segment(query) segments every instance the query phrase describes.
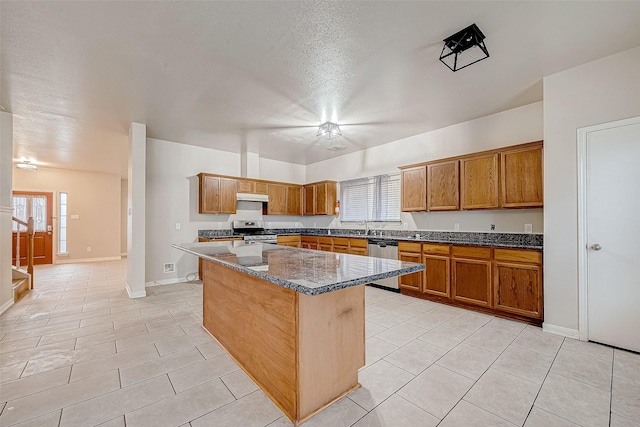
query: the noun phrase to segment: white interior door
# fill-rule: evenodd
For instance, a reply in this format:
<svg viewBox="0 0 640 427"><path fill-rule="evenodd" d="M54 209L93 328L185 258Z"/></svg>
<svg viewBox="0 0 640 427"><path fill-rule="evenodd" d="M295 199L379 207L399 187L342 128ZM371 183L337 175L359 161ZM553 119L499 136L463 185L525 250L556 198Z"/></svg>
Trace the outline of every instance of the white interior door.
<svg viewBox="0 0 640 427"><path fill-rule="evenodd" d="M590 340L640 352L640 136L640 119L628 124L588 132L586 136L587 163L586 174L586 215L588 336Z"/></svg>

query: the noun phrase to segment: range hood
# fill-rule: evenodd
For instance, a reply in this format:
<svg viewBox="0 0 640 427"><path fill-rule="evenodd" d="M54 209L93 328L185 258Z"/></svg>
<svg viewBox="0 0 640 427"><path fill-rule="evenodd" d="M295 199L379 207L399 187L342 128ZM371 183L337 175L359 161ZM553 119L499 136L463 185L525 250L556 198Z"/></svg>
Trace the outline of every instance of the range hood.
<svg viewBox="0 0 640 427"><path fill-rule="evenodd" d="M237 193L236 196L236 200L239 201L245 201L262 202L266 203L269 201L268 196L269 195L261 194L241 193Z"/></svg>

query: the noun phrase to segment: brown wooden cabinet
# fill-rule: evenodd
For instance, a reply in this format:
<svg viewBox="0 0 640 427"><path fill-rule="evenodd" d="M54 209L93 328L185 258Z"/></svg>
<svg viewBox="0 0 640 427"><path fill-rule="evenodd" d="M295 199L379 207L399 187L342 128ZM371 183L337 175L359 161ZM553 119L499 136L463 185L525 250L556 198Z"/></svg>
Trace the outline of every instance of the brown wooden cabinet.
<svg viewBox="0 0 640 427"><path fill-rule="evenodd" d="M350 238L349 241L349 253L355 255L368 256L368 239Z"/></svg>
<svg viewBox="0 0 640 427"><path fill-rule="evenodd" d="M269 201L267 207L267 215L287 215L287 191L288 187L286 185L278 184L269 184Z"/></svg>
<svg viewBox="0 0 640 427"><path fill-rule="evenodd" d="M460 207L463 209L493 209L498 208L499 202L499 178L498 153L487 155L483 155L460 160L460 182L461 196Z"/></svg>
<svg viewBox="0 0 640 427"><path fill-rule="evenodd" d="M237 179L237 192L241 193L258 194L268 194L268 183L261 181L254 180L248 179Z"/></svg>
<svg viewBox="0 0 640 427"><path fill-rule="evenodd" d="M279 245L300 248L301 246L301 239L299 235L292 235L288 236L277 236L277 244Z"/></svg>
<svg viewBox="0 0 640 427"><path fill-rule="evenodd" d="M475 247L452 246L452 279L453 283L452 296L454 300L485 307L491 307L491 248Z"/></svg>
<svg viewBox="0 0 640 427"><path fill-rule="evenodd" d="M520 315L541 319L543 315L543 309L541 253L537 251L502 249L495 249L494 260L494 274L493 281L495 308L504 311Z"/></svg>
<svg viewBox="0 0 640 427"><path fill-rule="evenodd" d="M426 166L419 166L401 170L401 211L405 212L420 211L425 211L427 207L426 200L427 181Z"/></svg>
<svg viewBox="0 0 640 427"><path fill-rule="evenodd" d="M332 237L333 252L340 253L349 253L349 238L335 237L333 239Z"/></svg>
<svg viewBox="0 0 640 427"><path fill-rule="evenodd" d="M543 207L543 150L541 145L536 147L522 148L501 152L501 159L500 168L501 174L501 206L507 208Z"/></svg>
<svg viewBox="0 0 640 427"><path fill-rule="evenodd" d="M318 236L318 250L332 252L333 250L333 239L330 237L324 237L320 236L319 238Z"/></svg>
<svg viewBox="0 0 640 427"><path fill-rule="evenodd" d="M398 242L398 259L401 261L420 263L422 262L422 252L421 254L422 247L421 243L407 242ZM423 271L418 272L400 276L398 278L399 289L406 289L420 292L422 289L423 275Z"/></svg>
<svg viewBox="0 0 640 427"><path fill-rule="evenodd" d="M304 198L303 205L304 209L302 214L306 215L334 215L335 206L337 194L337 183L334 181L324 181L322 182L308 184L303 187Z"/></svg>
<svg viewBox="0 0 640 427"><path fill-rule="evenodd" d="M422 249L422 262L425 266L423 277L424 279L422 290L425 293L448 298L451 296L450 287L450 246L438 244L423 244Z"/></svg>
<svg viewBox="0 0 640 427"><path fill-rule="evenodd" d="M318 248L318 237L316 236L301 236L301 244L302 248L309 249L317 250Z"/></svg>
<svg viewBox="0 0 640 427"><path fill-rule="evenodd" d="M235 179L212 176L205 174L199 174L199 213L228 214L236 213L236 198L237 188Z"/></svg>
<svg viewBox="0 0 640 427"><path fill-rule="evenodd" d="M427 165L427 211L441 211L456 210L460 208L459 187L459 161L457 160L443 162L430 164Z"/></svg>
<svg viewBox="0 0 640 427"><path fill-rule="evenodd" d="M302 215L302 186L298 185L288 185L287 188L287 202L286 215Z"/></svg>

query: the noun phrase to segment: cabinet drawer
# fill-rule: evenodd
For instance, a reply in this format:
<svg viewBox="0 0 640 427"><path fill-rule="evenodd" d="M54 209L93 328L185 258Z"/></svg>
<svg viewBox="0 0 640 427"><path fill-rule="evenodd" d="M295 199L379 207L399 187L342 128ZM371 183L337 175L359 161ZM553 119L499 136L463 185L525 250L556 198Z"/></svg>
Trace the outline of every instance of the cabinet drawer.
<svg viewBox="0 0 640 427"><path fill-rule="evenodd" d="M420 253L422 249L422 244L420 243L408 242L399 242L398 247L398 251L401 252L409 252Z"/></svg>
<svg viewBox="0 0 640 427"><path fill-rule="evenodd" d="M432 244L423 244L422 247L422 251L423 253L444 254L449 254L450 252L450 246L448 245Z"/></svg>
<svg viewBox="0 0 640 427"><path fill-rule="evenodd" d="M509 249L495 248L494 251L494 257L496 260L507 261L524 262L540 264L542 263L542 255L541 251L527 250Z"/></svg>
<svg viewBox="0 0 640 427"><path fill-rule="evenodd" d="M301 236L301 241L304 243L318 244L318 238L315 236Z"/></svg>
<svg viewBox="0 0 640 427"><path fill-rule="evenodd" d="M455 257L465 257L474 258L491 259L491 248L481 247L452 246L452 255Z"/></svg>
<svg viewBox="0 0 640 427"><path fill-rule="evenodd" d="M332 245L333 243L333 239L330 237L318 237L318 242L319 244L328 245Z"/></svg>
<svg viewBox="0 0 640 427"><path fill-rule="evenodd" d="M348 247L349 243L349 239L347 238L333 238L333 242L334 246L341 246Z"/></svg>
<svg viewBox="0 0 640 427"><path fill-rule="evenodd" d="M292 235L290 236L277 236L277 242L278 244L285 243L299 243L300 241L300 236L296 235Z"/></svg>
<svg viewBox="0 0 640 427"><path fill-rule="evenodd" d="M367 248L368 246L368 241L365 239L359 239L351 238L353 239L349 239L350 243L350 247L355 248Z"/></svg>

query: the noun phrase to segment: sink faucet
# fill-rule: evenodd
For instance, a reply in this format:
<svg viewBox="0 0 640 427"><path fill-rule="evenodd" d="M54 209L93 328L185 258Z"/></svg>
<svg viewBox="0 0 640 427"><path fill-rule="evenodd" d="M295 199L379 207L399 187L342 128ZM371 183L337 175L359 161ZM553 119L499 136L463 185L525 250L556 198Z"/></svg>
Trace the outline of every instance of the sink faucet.
<svg viewBox="0 0 640 427"><path fill-rule="evenodd" d="M369 233L369 224L367 220L364 220L363 222L365 229L365 235L368 235Z"/></svg>

